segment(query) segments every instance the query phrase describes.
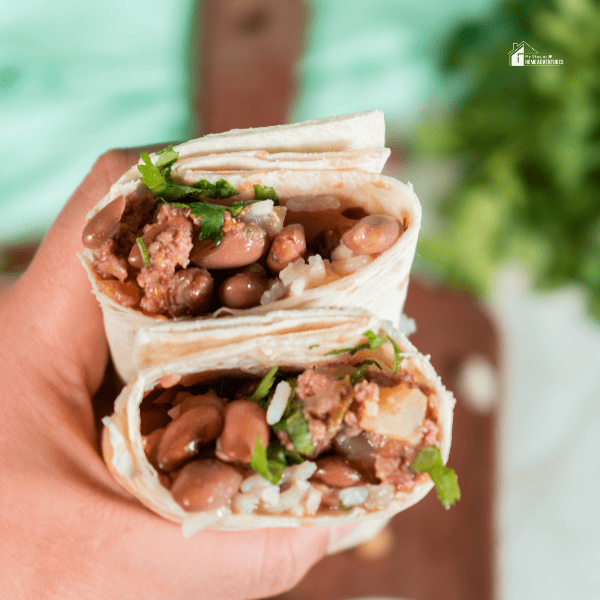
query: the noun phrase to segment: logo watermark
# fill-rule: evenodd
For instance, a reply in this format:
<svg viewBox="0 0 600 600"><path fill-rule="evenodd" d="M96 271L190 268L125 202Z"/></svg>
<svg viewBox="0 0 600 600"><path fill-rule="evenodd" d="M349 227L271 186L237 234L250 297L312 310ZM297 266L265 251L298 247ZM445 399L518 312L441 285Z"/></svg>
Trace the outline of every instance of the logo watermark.
<svg viewBox="0 0 600 600"><path fill-rule="evenodd" d="M513 49L508 52L509 56L509 64L512 66L554 66L563 64L563 60L555 58L551 55L542 55L530 45L523 41L519 43L513 43Z"/></svg>

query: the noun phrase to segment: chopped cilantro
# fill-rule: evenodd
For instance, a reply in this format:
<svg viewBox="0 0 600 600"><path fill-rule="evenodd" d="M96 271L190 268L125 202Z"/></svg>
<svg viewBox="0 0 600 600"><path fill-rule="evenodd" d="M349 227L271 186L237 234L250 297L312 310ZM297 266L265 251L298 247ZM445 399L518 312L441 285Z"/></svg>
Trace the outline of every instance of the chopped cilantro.
<svg viewBox="0 0 600 600"><path fill-rule="evenodd" d="M170 168L175 161L172 157L165 161L162 156L170 156L167 152L160 157L156 165L153 164L151 159L147 152L141 151L141 157L145 164L137 166L141 174L141 181L152 191L154 195L161 198L166 201L173 202L187 196L193 195L197 196L198 192L193 188L172 183L170 179ZM159 167L158 164L164 162L165 166ZM176 154L173 150L173 154Z"/></svg>
<svg viewBox="0 0 600 600"><path fill-rule="evenodd" d="M393 373L396 373L403 358L401 355L401 351L397 343L396 343L388 336L382 338L371 331L368 330L363 334L367 341L353 347L344 348L330 351L325 355L335 355L345 353L354 354L361 350L372 350L381 347L385 342L389 341L392 345L394 349L394 360Z"/></svg>
<svg viewBox="0 0 600 600"><path fill-rule="evenodd" d="M350 377L350 381L353 386L363 378L369 367L373 364L379 368L379 370L383 370L381 366L376 361L372 360L364 360L356 365L353 372Z"/></svg>
<svg viewBox="0 0 600 600"><path fill-rule="evenodd" d="M148 251L142 237L137 237L136 242L140 250L142 259L145 267L150 267L151 263Z"/></svg>
<svg viewBox="0 0 600 600"><path fill-rule="evenodd" d="M273 387L279 369L276 365L266 374L263 377L253 392L247 399L255 402L265 408L267 404L265 400Z"/></svg>
<svg viewBox="0 0 600 600"><path fill-rule="evenodd" d="M350 511L351 509L352 508L345 505L340 501L339 508L340 510L345 511Z"/></svg>
<svg viewBox="0 0 600 600"><path fill-rule="evenodd" d="M313 344L308 347L309 350L320 346L319 345L317 342L317 344Z"/></svg>
<svg viewBox="0 0 600 600"><path fill-rule="evenodd" d="M204 179L198 180L192 187L196 190L196 194L200 193L204 197L212 199L225 199L239 194L239 191L225 180L221 178L214 184Z"/></svg>
<svg viewBox="0 0 600 600"><path fill-rule="evenodd" d="M266 186L262 186L258 184L253 185L255 196L255 200L265 200L270 199L274 201L275 205L279 204L278 198L274 188Z"/></svg>
<svg viewBox="0 0 600 600"><path fill-rule="evenodd" d="M314 449L312 443L312 441L308 427L308 423L302 412L302 408L296 408L291 414L272 426L274 430L284 431L288 434L294 447L300 454L311 455Z"/></svg>
<svg viewBox="0 0 600 600"><path fill-rule="evenodd" d="M312 454L313 450L312 440L308 428L308 422L305 418L302 411L303 407L303 403L295 398L295 390L297 383L296 378L289 378L287 381L291 387L291 391L286 408L280 421L272 426L275 430L286 432L289 436L295 450L301 454L308 455Z"/></svg>
<svg viewBox="0 0 600 600"><path fill-rule="evenodd" d="M141 180L153 193L157 197L173 205L189 207L192 214L201 219L200 240L211 240L218 245L223 238L223 213L228 210L234 217L246 206L256 200L245 202L240 201L232 203L230 207L212 204L200 199L200 195L212 199L225 199L236 195L240 192L225 180L221 178L214 184L204 179L197 182L191 187L173 183L171 176L171 168L178 159L178 153L170 146L158 151L155 165L147 152L140 152L144 164L138 166L141 176Z"/></svg>
<svg viewBox="0 0 600 600"><path fill-rule="evenodd" d="M285 453L280 445L276 444L270 444L266 450L261 443L260 434L257 435L256 443L252 455L250 463L251 468L266 479L271 483L276 484L281 480L281 477L286 466Z"/></svg>
<svg viewBox="0 0 600 600"><path fill-rule="evenodd" d="M158 157L156 164L156 167L161 168L166 168L170 169L178 159L178 153L174 150L172 145L164 148L156 153Z"/></svg>
<svg viewBox="0 0 600 600"><path fill-rule="evenodd" d="M412 470L418 473L428 473L434 484L438 497L442 503L447 509L461 498L461 494L456 473L451 469L444 465L439 448L431 445L423 448L410 466Z"/></svg>
<svg viewBox="0 0 600 600"><path fill-rule="evenodd" d="M223 238L223 227L224 213L227 207L218 205L211 204L206 202L194 202L189 205L191 214L201 219L201 226L199 236L199 240L212 240L217 246Z"/></svg>
<svg viewBox="0 0 600 600"><path fill-rule="evenodd" d="M228 198L239 194L239 191L230 184L225 180L221 178L215 184L217 194L217 198Z"/></svg>

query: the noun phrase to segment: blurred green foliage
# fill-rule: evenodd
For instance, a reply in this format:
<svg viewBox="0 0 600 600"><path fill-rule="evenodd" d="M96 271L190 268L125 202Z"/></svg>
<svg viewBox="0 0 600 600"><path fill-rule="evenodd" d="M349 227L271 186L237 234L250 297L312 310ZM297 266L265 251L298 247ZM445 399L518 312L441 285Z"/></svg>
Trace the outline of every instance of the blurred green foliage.
<svg viewBox="0 0 600 600"><path fill-rule="evenodd" d="M540 288L550 288L572 283L582 284L589 292L589 310L600 319L600 4L592 0L501 1L489 18L463 23L445 45L442 67L447 74L467 82L468 92L456 110L430 120L419 132L415 153L457 158L465 171L460 182L441 202L441 213L445 223L442 230L422 238L417 252L428 267L451 283L472 290L486 299L497 267L508 261L524 264ZM541 54L563 60L563 65L509 67L509 54L514 42L525 41Z"/></svg>

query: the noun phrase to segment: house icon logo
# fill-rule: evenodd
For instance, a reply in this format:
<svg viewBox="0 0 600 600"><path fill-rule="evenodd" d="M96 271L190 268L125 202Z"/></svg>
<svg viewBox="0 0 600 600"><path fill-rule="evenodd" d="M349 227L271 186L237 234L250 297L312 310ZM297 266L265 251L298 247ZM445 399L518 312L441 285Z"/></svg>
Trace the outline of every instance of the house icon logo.
<svg viewBox="0 0 600 600"><path fill-rule="evenodd" d="M542 56L530 45L523 41L519 43L513 43L513 49L508 52L509 56L509 64L512 66L549 66L563 64L563 60L554 58L552 55L546 55Z"/></svg>

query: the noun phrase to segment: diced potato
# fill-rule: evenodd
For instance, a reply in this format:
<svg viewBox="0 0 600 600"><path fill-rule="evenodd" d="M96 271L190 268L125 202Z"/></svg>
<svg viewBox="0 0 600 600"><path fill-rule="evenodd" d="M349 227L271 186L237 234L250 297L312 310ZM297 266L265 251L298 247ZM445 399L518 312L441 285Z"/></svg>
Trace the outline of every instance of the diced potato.
<svg viewBox="0 0 600 600"><path fill-rule="evenodd" d="M427 397L419 388L411 387L407 384L403 383L393 388L380 388L379 393L380 399L377 406L378 410L376 415L372 414L374 410L365 410L360 423L362 428L409 444L419 444L422 434L421 429L424 421L427 407Z"/></svg>

